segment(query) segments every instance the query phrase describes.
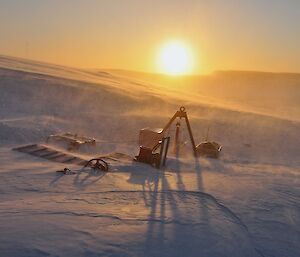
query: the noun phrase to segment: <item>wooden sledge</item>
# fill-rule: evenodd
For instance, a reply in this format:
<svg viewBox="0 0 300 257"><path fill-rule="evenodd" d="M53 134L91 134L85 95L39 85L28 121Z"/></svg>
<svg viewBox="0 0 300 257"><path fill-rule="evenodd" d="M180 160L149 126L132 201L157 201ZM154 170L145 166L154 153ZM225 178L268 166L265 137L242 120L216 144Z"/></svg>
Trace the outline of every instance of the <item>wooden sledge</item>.
<svg viewBox="0 0 300 257"><path fill-rule="evenodd" d="M32 145L27 145L14 148L12 149L19 152L20 152L29 154L38 157L46 159L52 161L56 162L72 164L76 164L82 166L86 165L88 161L88 160L81 158L83 157L76 156L68 152L61 150L56 149L44 144L30 144Z"/></svg>
<svg viewBox="0 0 300 257"><path fill-rule="evenodd" d="M103 171L109 171L109 166L114 162L125 161L129 162L134 161L132 157L122 153L117 153L117 152L92 158L87 157L86 159L82 157L73 154L69 152L60 149L56 149L48 145L42 144L32 144L13 148L12 150L20 152L25 153L51 161L68 164L73 164L78 165L84 167L90 167L95 169L99 169Z"/></svg>

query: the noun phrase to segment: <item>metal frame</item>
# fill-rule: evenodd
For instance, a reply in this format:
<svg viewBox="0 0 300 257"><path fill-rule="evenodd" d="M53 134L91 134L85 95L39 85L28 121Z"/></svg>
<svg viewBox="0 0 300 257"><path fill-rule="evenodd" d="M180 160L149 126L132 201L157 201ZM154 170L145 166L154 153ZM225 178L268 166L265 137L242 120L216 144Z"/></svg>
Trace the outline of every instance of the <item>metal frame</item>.
<svg viewBox="0 0 300 257"><path fill-rule="evenodd" d="M184 118L186 122L190 138L192 144L193 152L195 157L199 157L198 156L196 149L196 146L192 132L189 120L187 114L185 110L185 107L181 106L183 107L180 107L179 111L177 111L167 124L165 126L162 131L163 134L172 124L175 120L176 118L180 118L180 119ZM175 140L178 140L178 136L177 133L178 133L177 131ZM175 142L176 144L179 142Z"/></svg>

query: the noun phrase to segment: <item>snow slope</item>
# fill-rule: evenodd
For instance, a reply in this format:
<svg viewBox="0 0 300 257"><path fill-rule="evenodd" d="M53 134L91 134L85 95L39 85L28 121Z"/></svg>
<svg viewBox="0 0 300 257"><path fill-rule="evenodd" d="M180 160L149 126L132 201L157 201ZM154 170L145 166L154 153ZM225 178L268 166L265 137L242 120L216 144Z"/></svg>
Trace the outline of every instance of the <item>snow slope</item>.
<svg viewBox="0 0 300 257"><path fill-rule="evenodd" d="M186 91L192 91L194 96L200 97L202 103L205 98L210 101L206 104L212 103L216 106L224 107L232 109L266 115L283 119L296 120L300 121L300 110L299 106L300 88L300 74L286 73L254 72L256 71L218 71L211 75L204 75L186 76L178 78L174 78L159 74L151 74L147 73L113 70L112 73L124 76L137 78L141 80L159 84L168 87L177 88L177 90Z"/></svg>
<svg viewBox="0 0 300 257"><path fill-rule="evenodd" d="M205 94L199 89L190 89L184 92L182 88L163 86L133 74L113 71L100 71L82 70L9 57L0 56L0 177L0 256L214 256L300 256L300 159L300 123L296 112L288 116L282 114L297 106L297 101L281 101L281 113L272 113L269 105L264 103L265 98L247 106L241 104L246 96L236 92L234 104L218 93ZM14 146L27 143L43 142L49 134L68 131L93 136L98 140L98 154L117 151L133 155L138 152L137 139L139 129L145 127L162 127L181 105L186 106L197 143L203 140L209 127L209 137L223 144L224 150L219 160L192 158L189 143L182 145L182 158L178 159L171 155L164 170L157 170L140 163L134 163L126 158L110 163L110 173L97 173L75 166L70 166L76 175L58 175L55 171L66 166L10 150ZM283 90L280 86L276 86L269 98L269 102L275 101ZM293 86L286 93L288 100L297 95L300 88ZM238 81L245 81L245 76L238 80L232 73L226 80L226 85ZM188 138L184 130L180 136L184 143ZM259 104L265 107L266 112L261 112L256 108Z"/></svg>

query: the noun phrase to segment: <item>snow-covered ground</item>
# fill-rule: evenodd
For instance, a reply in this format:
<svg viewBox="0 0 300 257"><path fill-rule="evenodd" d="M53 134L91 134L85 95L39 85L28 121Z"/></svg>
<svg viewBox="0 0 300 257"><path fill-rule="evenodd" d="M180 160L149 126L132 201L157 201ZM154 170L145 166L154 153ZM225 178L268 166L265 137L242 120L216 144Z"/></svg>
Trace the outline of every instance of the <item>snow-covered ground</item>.
<svg viewBox="0 0 300 257"><path fill-rule="evenodd" d="M284 88L277 85L270 94L261 94L256 101L252 94L250 104L243 104L245 93L236 91L233 105L226 99L222 100L221 94L203 94L205 87L184 92L183 88L160 86L147 79L119 72L82 70L1 56L0 61L0 223L0 256L208 256L212 257L225 256L235 257L254 256L299 257L300 252L300 125L295 96L299 95L300 85L295 86L295 74L289 89L290 98ZM10 150L16 146L28 143L43 142L49 134L68 131L94 137L98 140L97 155L117 151L134 156L138 151L137 139L139 129L145 127L162 127L182 104L187 108L196 142L202 141L210 127L209 138L222 143L224 149L219 160L201 158L194 160L188 143L182 146L182 158L169 157L165 170L157 170L146 165L123 158L110 162L110 173L97 173L75 166L52 162ZM281 112L271 105L281 94L295 101L280 101ZM54 172L67 166L75 171L76 175L61 175ZM183 130L181 137L182 142L188 141L187 133ZM242 82L231 74L233 83ZM296 110L290 115L285 115L291 110ZM256 106L264 106L262 112ZM226 77L226 85L231 80ZM220 90L225 92L224 87L220 86Z"/></svg>

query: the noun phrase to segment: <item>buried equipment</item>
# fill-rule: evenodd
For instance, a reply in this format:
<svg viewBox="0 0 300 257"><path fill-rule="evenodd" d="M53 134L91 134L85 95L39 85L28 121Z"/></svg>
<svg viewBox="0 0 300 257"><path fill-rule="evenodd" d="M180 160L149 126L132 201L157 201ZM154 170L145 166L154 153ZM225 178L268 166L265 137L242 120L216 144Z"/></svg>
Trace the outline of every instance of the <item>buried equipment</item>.
<svg viewBox="0 0 300 257"><path fill-rule="evenodd" d="M197 154L200 156L208 157L213 158L218 158L220 153L222 149L222 146L219 144L213 141L205 141L196 146Z"/></svg>
<svg viewBox="0 0 300 257"><path fill-rule="evenodd" d="M55 172L60 173L61 173L65 175L73 175L77 173L73 171L72 172L69 168L65 168L62 170L58 170Z"/></svg>
<svg viewBox="0 0 300 257"><path fill-rule="evenodd" d="M147 163L151 165L156 168L160 168L164 166L165 166L167 154L169 146L170 137L165 137L160 140L154 148L150 148L145 146L140 146L140 151L138 156L136 156L134 160L141 162ZM159 148L159 153L158 151Z"/></svg>
<svg viewBox="0 0 300 257"><path fill-rule="evenodd" d="M68 164L72 164L79 165L85 167L89 167L94 169L98 169L104 171L108 171L108 163L103 159L110 159L114 157L117 153L109 155L98 157L88 160L80 156L77 156L67 151L59 150L47 145L37 144L33 144L31 145L27 145L14 148L12 149L19 152L25 153L51 161ZM69 175L70 169L66 168L65 169L57 171Z"/></svg>
<svg viewBox="0 0 300 257"><path fill-rule="evenodd" d="M84 145L91 146L96 146L96 141L94 138L84 137L86 136L81 136L77 134L73 134L68 132L67 133L57 134L48 136L46 142L49 143L66 143L67 145L67 150L70 151L74 151L79 150L80 146Z"/></svg>
<svg viewBox="0 0 300 257"><path fill-rule="evenodd" d="M173 116L169 121L164 127L163 129L157 129L153 130L146 128L140 130L139 139L140 148L139 151L139 155L135 157L135 160L149 164L157 168L160 168L165 165L169 144L171 138L165 136L166 132L177 118L179 118L179 120L176 124L175 136L174 145L174 152L178 157L179 151L179 133L181 125L180 120L183 119L185 120L192 147L194 157L196 158L200 156L210 157L214 158L218 158L220 152L222 148L218 143L206 141L201 143L196 146L192 131L185 107L182 106ZM157 150L160 146L161 150L158 154Z"/></svg>
<svg viewBox="0 0 300 257"><path fill-rule="evenodd" d="M106 171L107 173L108 169L108 163L101 158L93 158L88 161L87 162L83 167L83 168L88 167L89 167L96 170L97 168L97 170Z"/></svg>
<svg viewBox="0 0 300 257"><path fill-rule="evenodd" d="M98 170L107 172L109 167L107 162L105 161L101 158L95 158L88 160L82 168L83 169L87 167L89 167L93 169L94 170ZM68 168L65 168L61 170L58 170L55 172L60 173L66 175L73 175L77 173L73 171Z"/></svg>
<svg viewBox="0 0 300 257"><path fill-rule="evenodd" d="M196 146L191 128L187 114L184 107L180 107L180 109L176 112L163 129L152 130L147 128L140 130L139 139L139 153L133 160L149 164L156 168L160 168L165 166L170 142L170 137L167 132L174 121L177 119L174 144L174 152L178 158L180 145L179 138L180 130L181 126L180 122L181 118L185 120L193 152L195 159L199 156L218 158L221 150L222 146L215 142L206 141L201 143ZM49 145L41 144L34 144L16 147L12 149L21 152L26 153L52 161L80 165L104 171L108 171L108 163L103 160L103 158L114 161L126 157L127 161L132 159L124 154L116 153L105 155L88 160L83 157L84 156L75 155L74 150L82 150L84 149L79 149L81 145L96 146L96 139L85 137L69 133L63 133L65 134L52 135L47 138L47 143L50 141L64 143L66 150L53 147ZM63 170L62 172L68 173L68 170Z"/></svg>
<svg viewBox="0 0 300 257"><path fill-rule="evenodd" d="M109 169L108 163L101 158L94 158L89 160L88 160L82 168L83 169L87 167L89 167L94 170L98 170L108 172L108 167ZM68 168L64 168L64 169L55 171L58 173L61 173L65 175L73 175L77 173L73 171Z"/></svg>

